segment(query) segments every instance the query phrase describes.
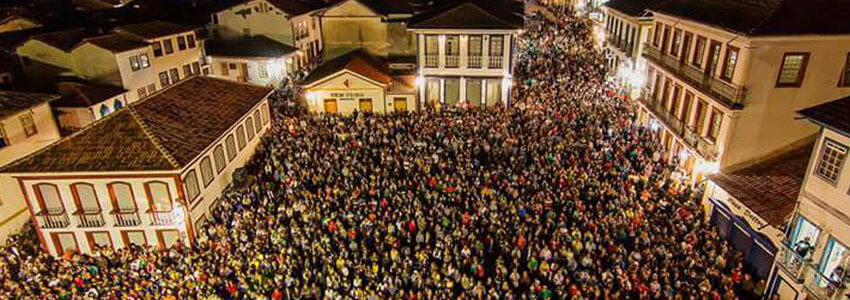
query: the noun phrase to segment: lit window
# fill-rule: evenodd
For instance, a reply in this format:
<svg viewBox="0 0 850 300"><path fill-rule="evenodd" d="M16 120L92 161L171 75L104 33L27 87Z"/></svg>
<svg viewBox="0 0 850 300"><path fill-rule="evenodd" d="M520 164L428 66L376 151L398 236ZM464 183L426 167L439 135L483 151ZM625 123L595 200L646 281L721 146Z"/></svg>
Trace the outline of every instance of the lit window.
<svg viewBox="0 0 850 300"><path fill-rule="evenodd" d="M837 182L843 163L847 153L847 147L828 139L826 139L822 147L821 154L816 167L816 174L827 182L834 184Z"/></svg>
<svg viewBox="0 0 850 300"><path fill-rule="evenodd" d="M165 50L165 54L169 54L173 53L173 45L171 40L169 39L167 39L163 41L163 46Z"/></svg>
<svg viewBox="0 0 850 300"><path fill-rule="evenodd" d="M139 57L139 60L140 66L142 69L150 67L150 65L149 58L147 54L141 54L137 57Z"/></svg>
<svg viewBox="0 0 850 300"><path fill-rule="evenodd" d="M155 57L158 57L163 55L162 47L160 42L155 42L152 44L153 52Z"/></svg>
<svg viewBox="0 0 850 300"><path fill-rule="evenodd" d="M252 117L248 117L245 123L247 130L247 138L249 141L253 139L255 135L253 118Z"/></svg>
<svg viewBox="0 0 850 300"><path fill-rule="evenodd" d="M268 78L268 72L266 63L262 63L262 62L258 64L258 69L259 77L262 78Z"/></svg>
<svg viewBox="0 0 850 300"><path fill-rule="evenodd" d="M213 156L214 156L217 172L221 172L226 167L226 163L227 163L225 159L224 149L221 145L217 145L215 148Z"/></svg>
<svg viewBox="0 0 850 300"><path fill-rule="evenodd" d="M32 114L26 114L20 117L20 121L27 137L33 136L37 133L37 129L35 124L33 120Z"/></svg>
<svg viewBox="0 0 850 300"><path fill-rule="evenodd" d="M143 87L138 89L138 93L139 99L142 99L146 97L147 95L147 91L145 87Z"/></svg>
<svg viewBox="0 0 850 300"><path fill-rule="evenodd" d="M167 212L172 210L172 203L170 191L167 184L163 182L156 181L145 183L149 204L154 212Z"/></svg>
<svg viewBox="0 0 850 300"><path fill-rule="evenodd" d="M159 73L159 77L161 85L163 88L168 86L169 85L170 85L169 77L167 72L164 71Z"/></svg>
<svg viewBox="0 0 850 300"><path fill-rule="evenodd" d="M188 76L192 75L191 65L189 64L187 64L183 66L183 70L185 77L190 77Z"/></svg>
<svg viewBox="0 0 850 300"><path fill-rule="evenodd" d="M132 56L128 58L131 66L131 70L136 71L140 69L140 65L138 60L138 56Z"/></svg>
<svg viewBox="0 0 850 300"><path fill-rule="evenodd" d="M190 48L195 48L196 46L195 36L192 34L188 35L187 36L187 40L189 49Z"/></svg>
<svg viewBox="0 0 850 300"><path fill-rule="evenodd" d="M190 170L187 174L184 179L184 184L187 192L187 196L190 203L194 201L200 193L197 177L195 170Z"/></svg>
<svg viewBox="0 0 850 300"><path fill-rule="evenodd" d="M226 138L226 146L227 150L228 160L232 161L236 156L237 155L236 151L235 140L232 134Z"/></svg>
<svg viewBox="0 0 850 300"><path fill-rule="evenodd" d="M786 53L783 58L783 59L776 85L778 86L791 87L799 87L802 83L803 79L809 56L809 53Z"/></svg>
<svg viewBox="0 0 850 300"><path fill-rule="evenodd" d="M204 157L200 163L201 175L205 187L209 185L213 180L214 179L211 161L209 157Z"/></svg>
<svg viewBox="0 0 850 300"><path fill-rule="evenodd" d="M79 183L71 185L72 194L74 197L79 213L100 213L100 205L93 186L90 184L82 183Z"/></svg>
<svg viewBox="0 0 850 300"><path fill-rule="evenodd" d="M179 72L177 68L172 68L170 71L171 81L173 83L179 82L180 78Z"/></svg>
<svg viewBox="0 0 850 300"><path fill-rule="evenodd" d="M262 122L260 112L260 110L256 110L253 115L254 122L254 126L258 134L259 134L259 130L260 132L262 128Z"/></svg>
<svg viewBox="0 0 850 300"><path fill-rule="evenodd" d="M177 39L178 49L182 51L182 50L186 50L187 47L185 37L183 36L178 36Z"/></svg>
<svg viewBox="0 0 850 300"><path fill-rule="evenodd" d="M101 117L104 117L110 114L111 112L110 108L104 104L102 104L100 108L100 111Z"/></svg>
<svg viewBox="0 0 850 300"><path fill-rule="evenodd" d="M738 49L730 46L727 49L726 55L722 72L721 77L722 78L730 81L733 77L736 65L738 58Z"/></svg>
<svg viewBox="0 0 850 300"><path fill-rule="evenodd" d="M237 143L241 151L246 146L245 131L244 126L240 125L237 129Z"/></svg>

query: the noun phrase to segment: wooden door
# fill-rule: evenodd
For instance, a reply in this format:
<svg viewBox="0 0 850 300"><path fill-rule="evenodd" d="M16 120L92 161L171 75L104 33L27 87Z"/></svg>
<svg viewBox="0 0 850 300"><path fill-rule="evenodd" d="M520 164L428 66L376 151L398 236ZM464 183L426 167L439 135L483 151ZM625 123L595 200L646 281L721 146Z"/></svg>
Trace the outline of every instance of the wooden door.
<svg viewBox="0 0 850 300"><path fill-rule="evenodd" d="M372 99L370 98L361 98L363 99L359 99L359 107L362 113L363 112L367 112L371 113L373 111L372 104Z"/></svg>
<svg viewBox="0 0 850 300"><path fill-rule="evenodd" d="M708 60L705 71L705 74L710 77L714 75L714 71L719 61L721 45L720 43L715 41L711 41L709 49L708 57L707 58Z"/></svg>
<svg viewBox="0 0 850 300"><path fill-rule="evenodd" d="M407 110L407 99L405 98L394 98L393 103L395 112L406 112Z"/></svg>
<svg viewBox="0 0 850 300"><path fill-rule="evenodd" d="M250 78L249 77L247 63L240 63L239 67L240 75L240 81L244 82L248 82Z"/></svg>
<svg viewBox="0 0 850 300"><path fill-rule="evenodd" d="M325 99L324 102L324 111L325 113L336 114L337 112L337 100L335 99Z"/></svg>
<svg viewBox="0 0 850 300"><path fill-rule="evenodd" d="M690 52L690 46L693 35L690 33L686 33L684 37L684 38L680 59L680 63L684 64L689 56Z"/></svg>

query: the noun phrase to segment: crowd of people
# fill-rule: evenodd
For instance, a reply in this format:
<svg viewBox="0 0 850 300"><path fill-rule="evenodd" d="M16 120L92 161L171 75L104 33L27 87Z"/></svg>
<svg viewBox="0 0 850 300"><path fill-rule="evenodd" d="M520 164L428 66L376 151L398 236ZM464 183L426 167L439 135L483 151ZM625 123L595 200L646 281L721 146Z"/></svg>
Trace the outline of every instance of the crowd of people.
<svg viewBox="0 0 850 300"><path fill-rule="evenodd" d="M207 223L198 230L194 249L180 244L163 251L144 248L101 249L90 255L69 254L56 258L39 250L37 244L15 241L0 249L1 299L549 299L739 299L760 297L765 285L744 272L741 258L707 222L694 192L669 177L676 167L664 161L664 153L653 133L636 123L630 102L623 100L609 83L603 57L592 44L587 20L559 12L530 13L522 38L511 107L451 109L406 114L338 116L282 113L246 168L250 178L247 187L228 191Z"/></svg>

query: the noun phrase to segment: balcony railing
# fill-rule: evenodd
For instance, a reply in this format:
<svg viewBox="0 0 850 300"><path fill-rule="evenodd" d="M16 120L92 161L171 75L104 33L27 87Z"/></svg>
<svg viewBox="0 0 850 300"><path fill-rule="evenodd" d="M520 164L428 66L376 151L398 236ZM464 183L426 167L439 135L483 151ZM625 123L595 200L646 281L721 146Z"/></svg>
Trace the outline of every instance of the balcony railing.
<svg viewBox="0 0 850 300"><path fill-rule="evenodd" d="M448 55L445 57L446 61L445 64L446 68L455 68L459 67L459 62L460 56L458 55Z"/></svg>
<svg viewBox="0 0 850 300"><path fill-rule="evenodd" d="M489 57L489 61L488 68L494 69L501 68L502 68L503 58L500 53L500 55L496 56L491 56Z"/></svg>
<svg viewBox="0 0 850 300"><path fill-rule="evenodd" d="M642 96L639 99L653 114L665 124L665 126L682 139L686 145L695 150L706 160L716 160L717 156L717 149L716 144L697 134L694 129L686 124L666 108L666 101L654 101L651 97L650 93L645 89Z"/></svg>
<svg viewBox="0 0 850 300"><path fill-rule="evenodd" d="M435 54L426 54L425 57L425 66L431 68L437 68L439 65L439 55Z"/></svg>
<svg viewBox="0 0 850 300"><path fill-rule="evenodd" d="M802 282L804 273L806 271L806 267L809 263L810 259L807 257L803 257L793 250L791 246L785 241L783 241L776 260L778 265L789 275L798 282Z"/></svg>
<svg viewBox="0 0 850 300"><path fill-rule="evenodd" d="M742 108L746 95L746 88L719 79L705 73L701 70L692 66L688 62L683 62L679 59L662 53L659 49L654 47L649 44L645 44L643 54L648 60L674 74L678 75L680 79L692 85L705 93L713 96L729 107L737 109Z"/></svg>
<svg viewBox="0 0 850 300"><path fill-rule="evenodd" d="M70 219L63 209L48 209L37 214L39 220L39 224L41 228L51 229L64 228L68 227L70 223Z"/></svg>
<svg viewBox="0 0 850 300"><path fill-rule="evenodd" d="M468 55L468 60L467 67L470 68L481 68L482 64L482 59L481 55L470 55L469 57Z"/></svg>
<svg viewBox="0 0 850 300"><path fill-rule="evenodd" d="M609 35L607 41L609 44L618 49L627 57L631 58L633 54L633 43L629 43L629 41L625 39L620 39L613 35Z"/></svg>
<svg viewBox="0 0 850 300"><path fill-rule="evenodd" d="M177 221L174 214L171 212L155 212L153 211L148 213L151 219L151 225L158 226L168 225L172 225L176 223L175 221Z"/></svg>
<svg viewBox="0 0 850 300"><path fill-rule="evenodd" d="M136 211L114 211L113 214L115 218L115 227L130 227L139 226L141 223L138 212Z"/></svg>
<svg viewBox="0 0 850 300"><path fill-rule="evenodd" d="M822 274L816 264L809 264L806 268L810 269L806 272L804 288L809 292L809 295L821 300L831 300L846 299L842 296L847 292L846 286L843 282L844 274L833 274L829 276Z"/></svg>
<svg viewBox="0 0 850 300"><path fill-rule="evenodd" d="M101 227L105 225L104 219L102 215L99 211L93 212L79 211L75 213L79 223L79 227L86 228Z"/></svg>

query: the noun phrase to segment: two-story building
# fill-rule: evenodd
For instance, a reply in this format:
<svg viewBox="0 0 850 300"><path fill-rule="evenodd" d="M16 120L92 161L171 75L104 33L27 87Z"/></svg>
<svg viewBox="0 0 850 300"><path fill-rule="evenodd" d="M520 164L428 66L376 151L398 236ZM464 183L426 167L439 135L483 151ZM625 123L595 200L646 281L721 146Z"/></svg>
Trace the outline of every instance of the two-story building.
<svg viewBox="0 0 850 300"><path fill-rule="evenodd" d="M690 176L690 183L701 182L705 174L733 171L780 154L788 149L807 142L806 138L816 133L816 127L794 121L795 111L825 99L833 99L850 94L850 61L850 27L845 16L821 13L848 8L848 3L841 1L819 1L815 3L799 0L743 1L689 0L663 2L651 8L654 20L653 30L642 52L647 61L647 88L639 100L639 119L658 131L671 160L677 159Z"/></svg>
<svg viewBox="0 0 850 300"><path fill-rule="evenodd" d="M358 49L364 49L374 56L391 64L413 65L413 59L416 55L417 43L412 33L407 30L408 22L416 10L411 6L411 1L379 0L342 0L335 3L314 13L320 20L323 48L323 59L328 60L344 55ZM425 4L419 9L428 9Z"/></svg>
<svg viewBox="0 0 850 300"><path fill-rule="evenodd" d="M264 86L278 86L287 76L297 72L300 58L296 48L279 42L265 36L259 35L249 37L225 39L210 39L205 42L205 52L211 66L211 76Z"/></svg>
<svg viewBox="0 0 850 300"><path fill-rule="evenodd" d="M131 245L168 247L176 243L193 246L195 226L205 222L211 207L231 183L233 173L248 161L271 123L267 97L273 89L207 77L192 76L101 119L73 135L8 165L0 170L5 175L13 178L33 219L34 226L44 250L57 256L68 250L89 253L97 247L123 248Z"/></svg>
<svg viewBox="0 0 850 300"><path fill-rule="evenodd" d="M0 166L3 166L45 147L60 139L60 133L55 123L50 103L60 97L56 95L4 91L0 91ZM17 232L26 221L30 219L23 196L16 181L8 176L0 175L0 243L4 243L8 235Z"/></svg>
<svg viewBox="0 0 850 300"><path fill-rule="evenodd" d="M152 57L149 57L152 62L153 70L158 79L158 90L195 75L201 74L202 48L193 28L177 24L160 21L153 21L144 23L126 25L115 28L115 32L131 35L142 41L151 45Z"/></svg>
<svg viewBox="0 0 850 300"><path fill-rule="evenodd" d="M214 24L220 37L228 39L239 37L265 36L285 45L293 47L301 51L297 61L296 68L316 62L321 58L322 44L322 30L318 16L312 14L325 4L321 1L273 0L250 0L248 1L241 1L214 14L212 18Z"/></svg>
<svg viewBox="0 0 850 300"><path fill-rule="evenodd" d="M769 282L767 294L783 300L813 299L820 300L834 300L845 299L848 292L848 268L850 268L850 213L850 166L847 162L850 143L850 96L841 99L801 110L800 115L820 128L808 165L791 222L787 229Z"/></svg>
<svg viewBox="0 0 850 300"><path fill-rule="evenodd" d="M604 14L604 18L606 42L605 53L609 68L616 71L616 75L622 85L631 91L633 97L638 97L640 90L646 84L646 65L645 60L642 56L643 48L652 25L652 14L646 10L658 2L656 1L628 0L612 0L603 3L601 8Z"/></svg>
<svg viewBox="0 0 850 300"><path fill-rule="evenodd" d="M408 30L414 33L417 43L417 87L419 91L420 106L454 106L459 104L472 106L507 105L510 98L516 54L515 44L517 36L524 28L524 10L522 2L502 0L489 2L473 0L474 1L458 1L431 9L416 15L409 21Z"/></svg>

